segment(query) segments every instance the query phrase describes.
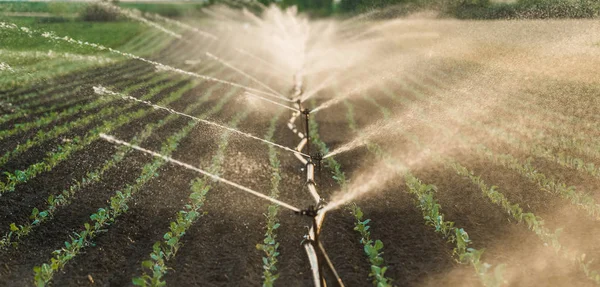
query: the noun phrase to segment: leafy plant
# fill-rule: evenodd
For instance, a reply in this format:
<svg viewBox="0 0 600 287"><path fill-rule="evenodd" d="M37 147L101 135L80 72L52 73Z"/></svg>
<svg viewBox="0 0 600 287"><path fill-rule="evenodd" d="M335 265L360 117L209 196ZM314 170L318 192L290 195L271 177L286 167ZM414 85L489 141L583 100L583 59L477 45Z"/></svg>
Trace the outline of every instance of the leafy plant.
<svg viewBox="0 0 600 287"><path fill-rule="evenodd" d="M166 284L162 279L167 273L169 269L166 265L166 262L176 255L178 250L181 245L180 240L189 228L200 216L205 215L199 211L203 207L206 196L212 187L208 184L208 178L203 179L197 178L191 182L191 188L192 192L188 198L188 203L177 214L176 220L170 223L168 232L163 235L163 241L156 241L153 247L153 251L150 255L150 260L144 261L142 265L144 272L141 276L132 278L132 283L137 286L163 286ZM212 164L209 170L213 173L218 173L225 158L224 154L228 144L230 133L227 132L222 135L217 153L213 158ZM179 136L166 140L161 153L165 154L164 149L171 151L176 149L182 137L191 131L199 122L192 120L188 124L179 134ZM212 109L200 116L202 118L209 116L214 113L218 112L229 99L237 92L237 88L228 92ZM248 115L247 111L236 115L229 123L229 126L235 127ZM219 86L215 86L208 92L211 93Z"/></svg>
<svg viewBox="0 0 600 287"><path fill-rule="evenodd" d="M372 221L369 219L362 220L364 215L361 209L356 204L352 204L352 213L356 220L354 230L361 234L361 238L360 243L362 243L364 247L364 251L368 258L371 265L371 271L369 276L373 278L373 284L378 287L383 286L392 286L391 279L384 276L387 268L384 264L384 260L382 256L383 252L381 252L384 246L382 241L378 240L373 241L369 231L370 227L368 224Z"/></svg>
<svg viewBox="0 0 600 287"><path fill-rule="evenodd" d="M266 215L264 214L267 219L265 237L262 243L257 244L256 248L264 252L265 256L262 258L263 262L263 287L272 286L279 276L277 273L277 258L279 255L277 237L276 231L280 225L277 218L279 209L278 205L273 204L268 207ZM280 173L280 162L278 158L278 150L272 146L269 146L269 159L271 170L271 189L270 196L273 198L277 198L279 194L279 189L278 189L281 178ZM271 140L274 134L279 114L272 118L269 128L265 136L265 140Z"/></svg>
<svg viewBox="0 0 600 287"><path fill-rule="evenodd" d="M473 266L485 286L499 286L505 283L502 275L505 266L501 264L495 267L494 272L490 274L491 265L482 262L481 257L484 251L470 248L471 241L467 233L464 229L455 227L453 222L444 220L444 216L441 212L441 207L434 197L436 190L435 186L431 185L425 185L418 179L410 174L406 174L405 179L409 192L417 197L417 203L421 210L428 225L433 226L438 233L442 233L449 242L455 243L453 254L457 257L457 261L464 264L468 263Z"/></svg>
<svg viewBox="0 0 600 287"><path fill-rule="evenodd" d="M350 210L356 219L354 230L358 232L361 237L360 241L363 245L363 249L371 265L369 276L373 278L373 284L377 286L391 286L392 279L385 276L388 267L383 266L384 262L382 255L383 243L379 240L374 241L370 238L369 225L370 219L362 220L364 214L356 204L352 204ZM340 164L332 157L325 158L326 166L332 170L333 178L343 190L347 187L347 181ZM327 154L329 151L325 143L320 138L318 132L318 124L314 119L308 122L313 143L317 146L322 154ZM349 112L346 117L349 122L349 127L355 131L356 127L354 120L352 104L345 102Z"/></svg>

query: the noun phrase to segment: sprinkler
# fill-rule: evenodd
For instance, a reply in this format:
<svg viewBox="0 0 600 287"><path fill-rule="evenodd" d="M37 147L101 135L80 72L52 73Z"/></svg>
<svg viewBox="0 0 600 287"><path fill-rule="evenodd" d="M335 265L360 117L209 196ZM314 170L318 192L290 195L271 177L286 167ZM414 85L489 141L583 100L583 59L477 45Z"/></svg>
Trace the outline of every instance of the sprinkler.
<svg viewBox="0 0 600 287"><path fill-rule="evenodd" d="M314 205L310 205L308 208L303 210L298 211L294 212L299 215L303 215L308 216L314 218L318 215L318 212L321 207L319 206L315 207Z"/></svg>
<svg viewBox="0 0 600 287"><path fill-rule="evenodd" d="M317 227L318 226L317 222L317 218L318 212L321 207L320 204L316 206L311 205L306 209L295 212L296 214L311 217L313 222L313 226L314 238L310 238L310 233L305 236L302 244L310 244L312 245L317 257L317 261L319 272L319 279L321 283L321 286L326 286L326 284L323 272L323 256L320 250L319 231Z"/></svg>
<svg viewBox="0 0 600 287"><path fill-rule="evenodd" d="M318 171L320 172L322 167L323 154L319 152L317 152L317 153L311 156L311 158L314 162L316 166Z"/></svg>
<svg viewBox="0 0 600 287"><path fill-rule="evenodd" d="M310 155L310 144L309 125L309 117L310 111L308 108L304 108L306 109L302 110L302 114L304 115L305 119L305 136L307 140L307 145L306 143L307 150L306 154Z"/></svg>

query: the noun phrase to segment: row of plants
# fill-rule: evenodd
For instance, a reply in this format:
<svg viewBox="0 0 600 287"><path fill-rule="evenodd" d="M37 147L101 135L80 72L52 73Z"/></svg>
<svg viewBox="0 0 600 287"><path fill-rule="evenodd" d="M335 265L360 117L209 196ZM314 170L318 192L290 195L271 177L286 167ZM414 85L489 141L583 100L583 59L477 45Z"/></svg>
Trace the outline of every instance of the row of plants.
<svg viewBox="0 0 600 287"><path fill-rule="evenodd" d="M441 206L435 199L434 194L437 190L434 185L423 184L421 181L409 173L405 175L406 184L410 193L416 196L416 201L418 206L421 210L427 225L434 227L435 232L442 234L447 241L455 244L452 254L456 256L459 263L472 265L480 279L485 286L500 286L506 283L503 275L505 268L504 264L498 265L492 269L491 265L484 262L481 259L485 249L477 249L469 247L472 243L467 233L463 228L459 228L455 226L454 222L445 220L444 215L441 211Z"/></svg>
<svg viewBox="0 0 600 287"><path fill-rule="evenodd" d="M111 102L104 99L100 98L90 102L82 103L70 107L66 109L59 112L57 111L52 111L42 116L37 118L32 121L23 123L18 123L14 124L12 129L0 131L0 140L5 139L5 138L19 133L28 131L32 129L40 128L67 117L79 114L80 113L85 113L88 111L93 110Z"/></svg>
<svg viewBox="0 0 600 287"><path fill-rule="evenodd" d="M483 144L478 144L475 149L479 153L496 163L515 171L532 182L537 184L541 190L550 192L568 200L574 205L586 211L591 216L596 219L600 218L600 205L597 204L592 196L576 190L575 186L567 186L565 183L557 181L550 177L538 171L529 159L523 164L516 158L510 154L497 154ZM454 111L449 111L456 121L461 124L467 124L471 125L474 123L465 123L458 113ZM437 97L428 97L426 100L442 106L445 104ZM453 136L463 142L468 143L473 141L470 138L464 135ZM439 130L446 131L445 127L439 126ZM432 124L434 124L430 121L423 121Z"/></svg>
<svg viewBox="0 0 600 287"><path fill-rule="evenodd" d="M99 137L99 131L95 133L89 133L84 138L76 137L65 144L57 147L57 151L48 153L44 161L33 164L23 170L15 170L12 172L5 172L6 181L0 182L0 194L13 191L17 185L28 181L44 171L49 171L56 165L69 157L74 152L82 149ZM36 136L28 140L25 144L19 145L13 150L6 153L0 160L0 164L6 163L11 157L19 154L34 146L38 145L47 140L54 138L75 128L84 127L107 116L123 113L135 105L130 103L122 106L110 106L105 108L97 113L79 119L60 126L56 126L51 130L47 132L39 131ZM146 100L159 93L166 88L172 87L186 81L182 80L181 82L169 83L154 88L147 94L142 99ZM120 126L120 125L112 125L109 120L102 125L113 130ZM114 101L116 98L102 97L98 100L110 101ZM169 99L174 101L182 95L174 95ZM127 90L133 90L130 86Z"/></svg>
<svg viewBox="0 0 600 287"><path fill-rule="evenodd" d="M517 223L521 223L525 222L528 228L533 232L547 245L552 247L556 253L569 260L577 264L587 277L597 284L600 284L600 272L596 270L592 270L590 266L593 260L585 260L585 254L579 254L574 250L570 250L559 242L559 236L562 230L560 229L553 231L544 226L544 220L538 216L530 212L523 212L523 209L517 204L513 204L499 191L497 186L489 186L482 180L480 176L475 176L473 172L456 162L450 162L449 165L460 175L468 179L474 184L479 187L483 194L493 203L502 207Z"/></svg>
<svg viewBox="0 0 600 287"><path fill-rule="evenodd" d="M116 191L114 196L110 200L110 205L104 208L101 208L95 213L90 216L91 222L84 223L84 229L77 233L76 236L71 238L71 242L65 242L65 247L54 251L49 263L45 263L39 266L34 267L34 281L37 286L45 286L51 281L54 274L58 271L63 269L67 262L74 258L85 247L90 245L90 241L116 220L117 217L126 212L128 208L127 204L132 197L144 187L150 180L159 176L157 170L167 162L162 159L157 158L144 166L140 175L133 184L128 184L120 191ZM198 123L195 121L191 121L183 128L166 139L161 146L160 153L167 156L177 149L179 144ZM167 105L173 101L173 98L177 98L181 97L181 93L175 92L160 101L159 105ZM191 105L197 107L210 98L210 92L196 105ZM221 109L225 102L224 100L220 106L212 109L211 113L217 112ZM177 117L172 114L166 117L171 120ZM185 91L190 90L192 86L186 86ZM151 98L151 96L145 96L141 98Z"/></svg>
<svg viewBox="0 0 600 287"><path fill-rule="evenodd" d="M538 185L540 189L557 195L568 200L574 205L588 213L593 219L600 219L600 205L596 203L595 199L588 194L577 190L575 186L568 186L566 183L558 181L551 177L539 172L531 162L531 158L528 158L524 163L512 155L507 153L501 154L497 154L483 144L478 144L475 149L480 154L492 161L518 173L532 182ZM466 124L456 112L450 112L454 119L461 124ZM464 142L473 142L466 136L463 135L456 138ZM476 123L469 122L468 124L477 126L484 131L488 128ZM431 97L431 100L443 105L439 99ZM440 130L445 130L444 127L439 126Z"/></svg>
<svg viewBox="0 0 600 287"><path fill-rule="evenodd" d="M15 73L14 78L3 78L0 82L0 87L6 88L23 87L27 87L33 82L45 80L51 80L57 76L67 75L76 71L86 69L95 66L105 66L115 61L113 58L107 57L105 53L100 53L95 56L88 56L84 61L75 61L72 59L66 59L58 58L43 62L38 60L34 67L27 67L28 75ZM163 37L154 37L150 39L145 39L148 37L142 37L143 42L136 43L133 46L127 43L123 46L129 46L128 51L140 55L150 55L165 48L170 42ZM95 58L103 60L92 61L88 58ZM9 25L4 25L3 28L10 27ZM71 54L76 56L79 54ZM52 51L47 52L52 54Z"/></svg>
<svg viewBox="0 0 600 287"><path fill-rule="evenodd" d="M435 158L439 161L443 162L446 166L452 169L458 174L464 177L479 188L486 197L493 203L500 206L518 223L525 222L530 230L536 234L546 245L552 246L556 253L561 255L565 258L575 262L589 279L599 283L600 275L597 270L593 270L589 267L593 260L585 260L585 254L577 254L576 252L567 250L565 246L561 245L558 239L561 229L558 229L553 232L544 226L544 222L541 218L530 212L523 212L523 209L517 204L512 203L499 191L497 186L489 187L481 178L453 159L449 157L444 157L439 154L434 154ZM417 136L406 131L402 130L401 133L412 141L417 146L421 148L428 148L419 141ZM425 124L433 125L422 113L416 113L421 115L420 120ZM442 127L437 127L447 133L449 132ZM424 187L425 189L430 188L434 191L435 187Z"/></svg>
<svg viewBox="0 0 600 287"><path fill-rule="evenodd" d="M105 103L105 102L95 100L90 102L86 101L77 105L71 106L59 112L54 110L50 110L45 114L30 122L18 123L14 124L12 129L0 131L0 140L10 136L36 128L42 127L59 120L76 114L94 109ZM77 99L81 99L77 93L83 89L82 83L74 86L74 89L69 89L64 92L56 93L49 97L42 97L42 95L48 95L43 92L34 92L29 94L36 95L36 99L29 99L23 104L17 106L18 112L4 116L5 119L19 118L21 116L26 115L32 112L25 109L28 107L39 105L40 107L40 98L44 98L44 102L66 98L73 96ZM125 79L125 85L131 82L140 80L139 78L140 74L146 73L145 71L127 75L124 76L133 76ZM95 78L99 81L108 79L112 79L114 75L107 73L102 77ZM41 105L40 109L49 108L44 105ZM60 86L56 90L60 89L64 91L66 90Z"/></svg>
<svg viewBox="0 0 600 287"><path fill-rule="evenodd" d="M143 167L140 175L133 184L127 184L122 190L114 192L116 194L109 199L110 205L105 208L101 208L95 213L89 216L91 221L84 224L84 229L78 232L65 243L63 248L53 251L51 261L34 267L34 282L36 286L46 286L52 279L55 273L63 269L66 264L81 252L83 248L92 245L91 241L117 219L120 215L128 210L128 203L135 193L139 192L147 182L158 176L158 169L166 163L163 159L157 158ZM195 122L187 125L181 130L165 140L161 146L160 153L168 156L176 149L179 143L195 125Z"/></svg>
<svg viewBox="0 0 600 287"><path fill-rule="evenodd" d="M354 202L349 206L344 207L351 212L355 219L354 230L361 236L359 241L363 246L363 250L371 266L369 277L373 279L373 286L392 286L392 279L384 275L388 269L382 256L383 243L379 240L372 240L370 233L370 219L364 219L362 210ZM338 184L342 191L346 189L348 184L344 173L340 164L332 156L324 159L326 165L332 172L332 177ZM322 154L328 154L329 150L327 146L321 139L318 132L319 128L317 121L312 117L309 123L311 138L312 142ZM350 129L355 129L356 127L353 116L348 116Z"/></svg>
<svg viewBox="0 0 600 287"><path fill-rule="evenodd" d="M16 105L19 104L25 104L35 99L40 98L44 95L57 92L66 89L70 88L74 88L84 83L86 79L85 75L90 75L87 73L78 76L74 76L71 80L71 82L65 83L57 80L48 82L50 85L37 86L27 85L2 95L2 98L8 100ZM91 77L97 77L102 75L103 73L97 72L99 73L92 73ZM126 68L127 66L121 67L115 67L114 69L117 71L124 67Z"/></svg>
<svg viewBox="0 0 600 287"><path fill-rule="evenodd" d="M17 104L13 113L5 115L0 118L0 123L12 120L16 120L25 117L29 117L34 114L46 112L42 117L47 117L55 110L61 108L70 107L69 103L88 103L88 100L95 98L96 96L92 94L87 97L83 96L79 92L86 88L83 87L89 78L79 81L75 81L77 85L71 86L60 85L53 89L47 89L35 92L31 92L25 95L31 97L21 104ZM94 80L101 80L108 81L112 80L116 77L123 80L113 81L112 84L121 83L126 86L135 81L144 81L151 77L147 75L147 70L133 69L133 73L121 73L117 75L110 73L103 74L103 76L93 77ZM61 100L57 103L48 107L48 102ZM24 125L31 125L31 123L24 123ZM36 120L41 119L38 116ZM145 75L145 77L139 77Z"/></svg>
<svg viewBox="0 0 600 287"><path fill-rule="evenodd" d="M483 155L496 164L501 165L509 169L517 172L521 175L539 186L541 190L549 192L568 200L577 207L585 211L593 218L597 220L600 219L600 204L597 204L593 196L577 190L575 186L568 186L564 183L547 176L544 174L539 172L531 163L531 159L527 160L523 163L513 156L509 154L496 154L486 147L478 144L476 150Z"/></svg>
<svg viewBox="0 0 600 287"><path fill-rule="evenodd" d="M20 119L24 117L29 117L33 115L44 114L57 110L67 108L78 103L91 100L91 97L68 97L74 94L80 93L82 89L78 87L73 90L64 93L60 93L54 94L48 97L48 101L55 101L65 97L70 98L67 100L58 102L51 105L38 105L33 108L27 108L31 105L24 105L14 108L14 112L5 114L0 117L0 124L6 123L6 122Z"/></svg>
<svg viewBox="0 0 600 287"><path fill-rule="evenodd" d="M264 215L266 219L265 237L262 243L257 244L256 248L264 252L262 259L263 273L263 287L272 287L279 276L276 265L277 265L279 253L279 244L277 241L277 230L280 225L278 218L279 206L275 204L268 205L267 211ZM274 147L269 145L269 159L271 176L270 180L271 188L269 196L276 199L279 197L279 185L281 180L280 169L281 162L278 157L278 150ZM280 114L277 114L271 119L270 124L264 139L272 142Z"/></svg>
<svg viewBox="0 0 600 287"><path fill-rule="evenodd" d="M76 61L68 60L70 61L58 61L55 63L41 63L37 60L35 64L40 67L35 69L40 71L40 73L36 73L35 78L30 80L38 80L47 79L48 81L52 81L59 76L67 74L59 71L64 70L68 73L72 73L75 69L70 67L72 66L77 67L82 65ZM141 55L148 55L165 48L168 42L163 39L149 38L144 36L146 36L147 31L138 36L142 41L132 40L123 45L123 47L128 47L127 51ZM116 64L128 69L132 67L129 63L130 62L126 60L124 64ZM23 85L22 83L18 85L23 87L15 91L17 92L25 90L31 85ZM96 76L102 76L103 71L101 69ZM76 86L77 83L73 82L71 86ZM52 53L52 51L48 51L48 55ZM153 29L148 31L154 31ZM98 66L104 66L103 64ZM88 66L82 66L86 68ZM48 73L44 73L45 70Z"/></svg>
<svg viewBox="0 0 600 287"><path fill-rule="evenodd" d="M517 204L513 204L500 192L496 186L489 187L481 178L453 159L436 154L435 156L438 160L443 162L447 167L451 168L460 175L470 180L472 184L476 185L491 202L502 207L517 223L525 222L530 230L536 234L546 245L553 247L557 254L576 263L588 278L599 284L600 274L597 270L592 270L590 266L593 260L585 260L585 254L577 254L577 252L568 250L560 243L558 239L561 229L557 229L554 233L544 226L544 222L541 218L530 212L523 212L523 209ZM418 139L415 135L408 132L402 131L403 135L410 139L416 145L421 148L427 148ZM417 113L421 116L420 120L427 125L432 123L420 113ZM438 128L448 133L442 126Z"/></svg>
<svg viewBox="0 0 600 287"><path fill-rule="evenodd" d="M65 58L58 58L45 61L41 61L29 66L15 66L15 72L0 78L0 89L11 89L30 86L38 82L43 82L50 81L56 77L66 76L76 72L79 72L94 67L99 67L106 66L114 62L113 58L102 58L101 62L95 61L75 61Z"/></svg>
<svg viewBox="0 0 600 287"><path fill-rule="evenodd" d="M56 52L49 50L47 52L31 51L21 51L3 50L9 52L3 53L9 63L28 62L21 64L14 64L17 68L14 73L0 79L0 88L13 90L7 97L24 92L30 91L32 86L42 89L53 86L56 87L66 84L64 76L68 77L72 80L82 80L78 75L87 74L88 70L97 69L96 76L101 76L103 71L110 65L120 65L117 58L104 55L98 55L92 56L72 53ZM121 67L130 68L132 67L125 65Z"/></svg>
<svg viewBox="0 0 600 287"><path fill-rule="evenodd" d="M123 85L128 87L127 90L130 91L136 90L144 87L149 86L155 85L169 78L168 76L153 76L150 74L143 77L135 79L136 78L129 79L122 83ZM111 102L111 99L105 99L99 98L95 101L99 101L103 100L107 102ZM4 160L0 160L0 164L5 164ZM72 124L78 120L70 122ZM130 85L135 82L137 84ZM77 119L82 121L82 118ZM62 126L70 124L67 123ZM57 126L53 127L56 128Z"/></svg>
<svg viewBox="0 0 600 287"><path fill-rule="evenodd" d="M166 263L175 256L181 245L181 239L196 220L200 218L203 214L201 210L204 205L207 195L211 188L209 177L198 177L191 181L190 186L191 193L188 197L188 201L182 210L178 211L174 221L169 223L169 231L163 235L163 240L154 243L149 259L142 262L143 275L132 278L132 283L137 286L166 286L166 282L163 281L163 277L168 273L169 268ZM207 171L218 176L221 172L221 167L225 159L225 153L229 143L229 139L231 132L227 131L221 135L221 137L216 154L212 157L211 164ZM240 89L236 87L228 90L212 108L208 111L198 117L203 119L219 112ZM249 113L247 110L235 115L228 124L229 127L235 128L242 121L246 118ZM221 89L222 84L212 85L207 91L207 94L211 94L216 90ZM193 119L189 124L197 125L198 121Z"/></svg>
<svg viewBox="0 0 600 287"><path fill-rule="evenodd" d="M570 155L562 151L555 151L551 148L550 148L526 141L520 140L509 131L504 130L501 128L491 126L483 127L480 123L476 123L473 125L484 130L489 134L524 151L529 153L534 156L546 159L559 165L565 167L579 171L584 172L593 177L600 178L600 168L593 163L587 162L583 159Z"/></svg>
<svg viewBox="0 0 600 287"><path fill-rule="evenodd" d="M526 96L514 97L509 97L505 100L507 105L500 105L496 107L501 113L510 117L525 118L529 124L538 127L532 128L520 124L512 124L520 121L507 121L508 125L522 135L541 144L557 149L571 150L583 155L598 159L600 159L600 141L590 133L582 132L582 130L588 130L594 132L600 131L600 124L596 121L588 121L579 117L571 115L567 115L557 111L552 111L547 109L542 105L535 103L530 97ZM436 77L427 77L436 84L429 87L439 91L445 87ZM518 110L528 110L528 113L519 113Z"/></svg>
<svg viewBox="0 0 600 287"><path fill-rule="evenodd" d="M204 205L208 192L212 189L210 182L210 178L206 177L202 178L198 177L191 181L190 187L191 191L187 203L182 210L178 211L175 221L169 223L169 231L163 235L163 240L155 242L152 253L150 255L150 259L142 262L142 268L144 273L140 276L132 279L133 284L137 286L166 286L166 282L163 281L163 277L168 273L169 268L165 263L173 258L182 245L181 240L184 235L194 222L204 214L200 211ZM221 171L221 166L225 159L225 154L231 132L227 131L222 134L216 154L212 158L211 166L207 169L210 173L218 175ZM232 120L227 125L234 128L248 115L247 111L236 114ZM222 104L215 107L211 112L220 110L221 106L238 90L233 88L221 101ZM191 123L195 126L198 122L193 120Z"/></svg>
<svg viewBox="0 0 600 287"><path fill-rule="evenodd" d="M125 44L118 49L140 55L145 54L139 52L144 49L148 49L151 44L157 45L155 41L157 38L162 36L160 31L153 29L149 29L144 31L137 35Z"/></svg>
<svg viewBox="0 0 600 287"><path fill-rule="evenodd" d="M33 209L30 216L30 221L21 224L11 223L10 230L4 234L0 240L0 248L17 245L19 239L29 234L33 228L41 224L50 219L53 214L61 207L69 205L73 196L78 192L92 184L97 183L101 181L105 173L118 165L132 149L126 146L121 146L116 153L114 153L110 159L106 160L102 166L92 171L87 172L84 177L59 193L50 195L47 200L48 206L40 212L38 208ZM137 135L132 139L132 143L138 145L142 143L151 136L154 131L162 127L178 117L175 115L169 115L164 119L146 125L141 133ZM211 97L209 93L199 99L199 101L187 107L186 112L192 111L196 109ZM187 85L181 89L172 93L183 94L190 90Z"/></svg>
<svg viewBox="0 0 600 287"><path fill-rule="evenodd" d="M455 228L453 222L444 221L439 211L440 205L435 202L431 193L436 187L422 184L420 180L407 171L404 175L409 192L419 197L419 206L422 210L427 224L435 227L435 231L442 233L444 238L448 239L448 241L457 244L452 253L457 256L459 263L468 264L472 265L479 278L485 286L500 286L504 281L502 274L505 267L504 265L499 265L494 268L492 273L491 265L481 261L481 256L484 250L478 250L467 247L471 242L466 232L462 229ZM403 164L397 161L379 145L375 143L367 141L366 146L369 152L385 162L392 170L403 171L408 170ZM352 120L350 125L355 127L353 106L350 102L346 100L347 114L346 118ZM371 254L377 254L378 252L376 243L372 248ZM357 219L359 223L362 218L362 212L356 213L355 211L355 216L360 215ZM383 247L382 243L377 247ZM380 104L375 106L382 107Z"/></svg>

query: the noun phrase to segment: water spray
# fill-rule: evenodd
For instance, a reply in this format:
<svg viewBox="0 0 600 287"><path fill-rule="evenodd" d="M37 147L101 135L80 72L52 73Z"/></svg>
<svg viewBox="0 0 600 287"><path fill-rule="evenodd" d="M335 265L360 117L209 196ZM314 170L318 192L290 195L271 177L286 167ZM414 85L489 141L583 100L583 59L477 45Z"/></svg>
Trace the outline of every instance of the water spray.
<svg viewBox="0 0 600 287"><path fill-rule="evenodd" d="M176 160L172 158L127 142L118 139L112 136L102 133L98 136L107 141L112 143L126 146L131 148L151 155L172 163L197 172L216 180L232 186L256 196L291 210L297 213L303 211L298 208L284 202L263 194L241 185L218 176L186 163Z"/></svg>
<svg viewBox="0 0 600 287"><path fill-rule="evenodd" d="M137 98L127 95L115 92L112 91L102 86L93 86L94 92L100 95L108 95L121 97L122 99L127 100L133 101L151 106L155 109L163 110L173 114L189 118L193 120L219 128L256 140L263 142L304 157L310 158L310 155L302 153L301 151L297 151L288 147L266 140L248 133L243 132L217 123L193 116L177 111L171 108L166 107L155 104L149 101L141 100Z"/></svg>

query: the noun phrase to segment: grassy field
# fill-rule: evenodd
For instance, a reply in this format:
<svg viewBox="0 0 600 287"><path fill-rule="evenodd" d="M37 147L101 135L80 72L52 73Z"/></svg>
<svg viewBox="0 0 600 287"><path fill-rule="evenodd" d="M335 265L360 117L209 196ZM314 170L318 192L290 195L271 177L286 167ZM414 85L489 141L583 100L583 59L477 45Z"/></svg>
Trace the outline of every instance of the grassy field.
<svg viewBox="0 0 600 287"><path fill-rule="evenodd" d="M323 198L320 211L328 210L318 237L345 286L600 286L600 250L596 241L600 233L600 140L599 107L600 23L596 20L465 21L416 17L392 20L309 20L272 8L258 18L220 7L201 12L196 4L155 4L123 3L119 5L175 18L119 14L117 21L85 22L78 16L85 4L13 3L1 6L4 12L33 14L0 14L0 251L0 286L198 286L313 285L313 272L305 246L313 246L307 235L312 219L166 160L103 139L104 133L169 157L302 209L315 204L311 187ZM293 148L302 147L307 128L311 152L326 155L312 182L307 176L307 165L289 151L255 138ZM295 108L294 94L303 96L301 105L312 110L307 127ZM327 284L335 286L335 275L325 272ZM279 102L277 106L256 96Z"/></svg>

